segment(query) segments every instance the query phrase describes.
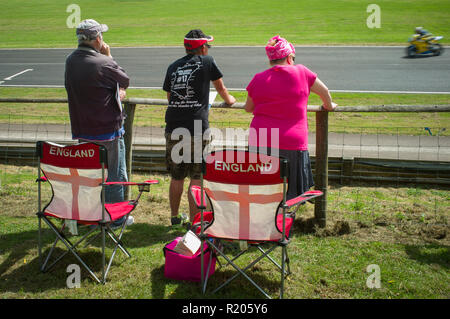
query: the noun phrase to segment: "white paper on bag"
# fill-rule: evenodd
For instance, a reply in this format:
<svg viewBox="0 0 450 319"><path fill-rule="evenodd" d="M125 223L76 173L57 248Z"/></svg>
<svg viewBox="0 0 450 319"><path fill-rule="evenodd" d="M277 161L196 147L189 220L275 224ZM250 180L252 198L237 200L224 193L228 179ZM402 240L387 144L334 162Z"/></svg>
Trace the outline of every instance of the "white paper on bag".
<svg viewBox="0 0 450 319"><path fill-rule="evenodd" d="M201 241L192 231L188 231L183 237L177 244L174 248L173 250L179 253L187 256L191 256L195 254L199 249L201 245Z"/></svg>

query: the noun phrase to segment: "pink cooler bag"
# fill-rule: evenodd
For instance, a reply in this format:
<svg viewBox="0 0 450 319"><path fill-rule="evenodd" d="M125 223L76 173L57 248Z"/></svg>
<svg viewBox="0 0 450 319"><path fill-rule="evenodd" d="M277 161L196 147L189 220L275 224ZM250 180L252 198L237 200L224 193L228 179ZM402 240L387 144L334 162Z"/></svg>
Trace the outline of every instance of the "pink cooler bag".
<svg viewBox="0 0 450 319"><path fill-rule="evenodd" d="M192 256L185 256L172 250L183 237L178 237L166 245L163 250L165 257L165 264L164 273L165 277L172 279L199 282L201 281L201 253L200 249ZM208 245L205 241L203 248L204 248L204 271L207 272L208 266L212 251L208 249ZM208 274L208 277L212 275L215 271L216 260L216 256L213 254Z"/></svg>

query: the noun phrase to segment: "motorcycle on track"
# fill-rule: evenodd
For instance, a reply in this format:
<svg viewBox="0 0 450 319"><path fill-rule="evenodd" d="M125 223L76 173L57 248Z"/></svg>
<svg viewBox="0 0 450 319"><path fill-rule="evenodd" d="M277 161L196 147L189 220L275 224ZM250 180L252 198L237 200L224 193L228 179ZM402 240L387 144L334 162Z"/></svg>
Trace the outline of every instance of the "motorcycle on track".
<svg viewBox="0 0 450 319"><path fill-rule="evenodd" d="M427 55L439 56L443 53L444 49L440 43L438 42L444 37L440 36L434 36L430 34L425 36L418 34L414 34L408 41L410 45L406 49L406 54L409 58L413 58L418 56Z"/></svg>

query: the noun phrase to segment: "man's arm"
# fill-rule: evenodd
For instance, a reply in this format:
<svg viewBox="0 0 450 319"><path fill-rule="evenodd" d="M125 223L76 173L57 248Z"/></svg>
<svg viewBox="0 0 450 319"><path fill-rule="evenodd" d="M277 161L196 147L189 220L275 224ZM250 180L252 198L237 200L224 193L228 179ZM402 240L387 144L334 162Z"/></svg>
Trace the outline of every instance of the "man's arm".
<svg viewBox="0 0 450 319"><path fill-rule="evenodd" d="M111 59L107 64L102 67L103 74L110 84L111 86L115 87L118 83L120 88L127 89L129 85L130 81L129 77L128 76L125 72L115 61Z"/></svg>
<svg viewBox="0 0 450 319"><path fill-rule="evenodd" d="M124 98L126 94L125 91L128 88L130 79L123 69L113 60L110 49L109 45L103 41L103 45L100 49L100 53L112 59L105 63L103 68L103 72L107 79L111 81L111 85L115 86L118 82L120 89L120 95Z"/></svg>
<svg viewBox="0 0 450 319"><path fill-rule="evenodd" d="M323 107L327 110L331 111L334 110L337 106L337 104L333 102L330 94L328 89L322 81L318 78L316 78L316 79L310 90L315 93L320 97L323 102Z"/></svg>
<svg viewBox="0 0 450 319"><path fill-rule="evenodd" d="M236 102L236 100L233 96L229 94L227 89L224 84L222 78L220 78L212 82L216 90L221 97L222 97L226 104L227 104L230 106Z"/></svg>

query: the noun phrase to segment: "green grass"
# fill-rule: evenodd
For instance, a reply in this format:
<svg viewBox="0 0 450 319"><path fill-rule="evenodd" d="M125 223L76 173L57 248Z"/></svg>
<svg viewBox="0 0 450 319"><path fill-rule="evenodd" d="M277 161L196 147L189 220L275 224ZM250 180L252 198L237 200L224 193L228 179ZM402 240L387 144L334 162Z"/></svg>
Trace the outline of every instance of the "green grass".
<svg viewBox="0 0 450 319"><path fill-rule="evenodd" d="M402 1L380 0L376 2L381 8L381 28L369 29L365 23L369 15L365 9L374 1L348 0L337 1L289 0L279 2L264 0L241 1L237 0L222 1L216 0L207 1L195 0L160 0L146 1L108 0L92 1L80 0L75 2L81 8L81 19L93 18L109 25L110 29L105 36L105 40L112 46L134 46L181 45L183 37L190 29L201 28L207 33L215 36L215 45L264 45L270 37L279 33L297 45L310 44L373 44L377 45L390 44L404 44L416 26L423 26L435 34L444 36L446 42L450 37L450 3L446 0L418 0ZM1 4L3 16L0 22L0 46L5 48L36 47L73 47L75 43L74 29L67 28L66 21L70 15L65 8L74 1L53 1L11 0Z"/></svg>
<svg viewBox="0 0 450 319"><path fill-rule="evenodd" d="M378 134L422 135L427 133L423 127L430 127L434 133L441 129L450 127L450 113L342 113L330 113L329 124L329 132ZM56 124L69 123L68 110L66 104L38 103L0 103L0 122L14 124L49 123ZM333 98L341 107L359 105L449 105L450 95L395 94L347 93L333 93ZM231 127L237 127L248 128L253 115L242 110L212 109L210 113L210 120L211 126L220 128ZM62 88L24 88L0 87L0 96L7 98L66 98L66 91ZM165 125L164 118L165 106L150 106L138 105L134 122L134 126L148 126L161 127ZM161 90L138 89L128 89L126 97L165 99L165 92ZM239 102L246 102L247 92L231 92ZM310 130L315 131L315 115L311 112L308 116ZM320 99L312 93L309 100L310 105L321 105ZM450 130L446 129L441 135L449 136Z"/></svg>
<svg viewBox="0 0 450 319"><path fill-rule="evenodd" d="M329 188L327 227L323 229L312 227L313 206L309 204L302 208L295 221L292 240L289 246L292 274L286 282L285 298L365 298L448 299L450 295L449 271L450 261L449 215L447 209L450 204L449 191L444 189L399 187L379 188L363 185L345 186L333 184ZM127 229L124 240L132 255L130 260L119 254L110 271L109 282L105 285L98 285L82 270L81 289L67 289L66 284L67 275L66 266L78 262L69 255L52 271L43 274L39 270L37 249L36 186L35 182L36 168L0 164L0 198L2 209L0 217L0 298L177 298L204 299L198 284L165 279L164 274L164 260L162 248L175 237L183 234L184 230L170 228L168 195L169 179L167 175L134 174L132 179L137 181L152 178L160 179L160 184L152 187L151 195L145 194L134 214L136 222ZM257 291L240 278L224 290L215 295L206 295L207 298L263 298ZM277 294L276 281L278 276L267 263L262 263L249 272L274 298ZM366 285L367 265L378 264L381 271L381 289L369 289ZM93 247L81 249L81 256L93 263L95 271L100 272L100 249ZM231 272L229 268L220 270L211 278L211 285L216 285ZM50 230L44 230L44 243L46 248L50 247L52 238ZM188 206L187 199L183 196L180 211L187 211ZM44 189L44 203L50 198L50 190L47 185ZM58 251L62 251L62 246L58 246ZM357 202L358 210L353 209Z"/></svg>

